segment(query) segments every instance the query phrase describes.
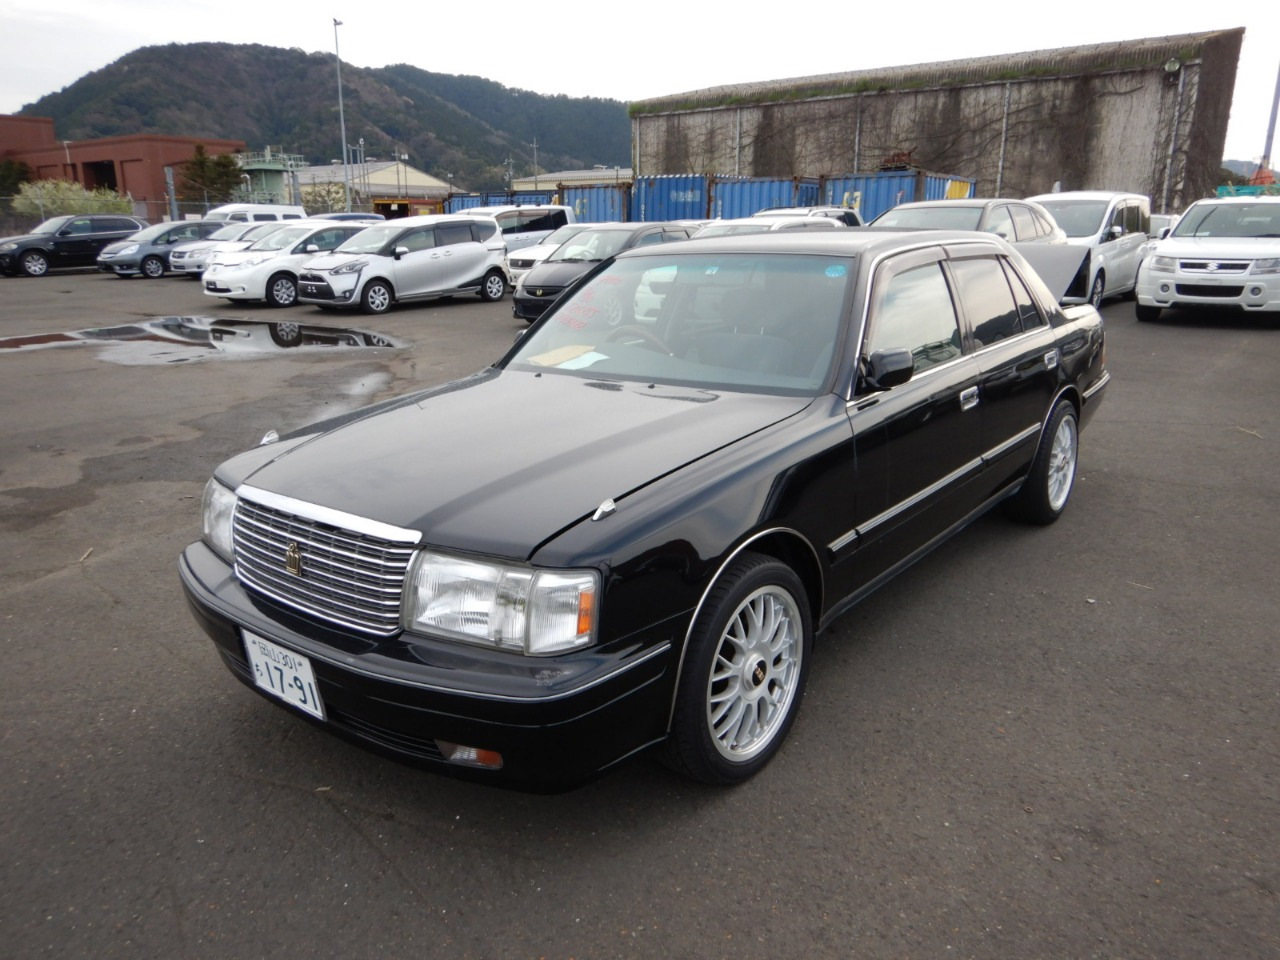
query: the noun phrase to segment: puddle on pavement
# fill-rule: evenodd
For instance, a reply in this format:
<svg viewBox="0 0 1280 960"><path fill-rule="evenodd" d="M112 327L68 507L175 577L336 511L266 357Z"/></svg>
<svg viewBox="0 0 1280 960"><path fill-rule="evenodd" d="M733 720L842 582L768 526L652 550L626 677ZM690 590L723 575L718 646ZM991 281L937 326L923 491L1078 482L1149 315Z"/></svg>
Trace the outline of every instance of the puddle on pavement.
<svg viewBox="0 0 1280 960"><path fill-rule="evenodd" d="M324 326L292 321L264 321L191 316L159 317L134 323L68 332L0 338L0 352L13 352L61 346L90 344L105 348L99 353L103 359L122 364L158 364L196 361L225 355L250 357L303 348L404 347L405 342L372 331Z"/></svg>

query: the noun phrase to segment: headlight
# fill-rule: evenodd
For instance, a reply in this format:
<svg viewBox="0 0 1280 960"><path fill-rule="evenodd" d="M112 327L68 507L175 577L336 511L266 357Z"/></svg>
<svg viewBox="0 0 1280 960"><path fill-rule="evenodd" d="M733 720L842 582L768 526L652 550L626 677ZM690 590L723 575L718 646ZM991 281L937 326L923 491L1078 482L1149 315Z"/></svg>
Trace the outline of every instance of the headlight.
<svg viewBox="0 0 1280 960"><path fill-rule="evenodd" d="M1257 275L1275 274L1280 273L1280 258L1271 258L1254 261L1251 273Z"/></svg>
<svg viewBox="0 0 1280 960"><path fill-rule="evenodd" d="M9 252L15 249L17 245L15 242L6 243L0 244L0 252Z"/></svg>
<svg viewBox="0 0 1280 960"><path fill-rule="evenodd" d="M129 244L118 250L113 252L117 255L123 256L124 255L129 255L137 252L140 246L136 244Z"/></svg>
<svg viewBox="0 0 1280 960"><path fill-rule="evenodd" d="M234 562L234 549L232 533L232 522L237 500L235 493L215 479L211 478L206 485L203 497L203 538L207 544L229 562Z"/></svg>
<svg viewBox="0 0 1280 960"><path fill-rule="evenodd" d="M367 265L367 261L354 261L335 268L330 272L334 275L339 275L357 273L361 271Z"/></svg>
<svg viewBox="0 0 1280 960"><path fill-rule="evenodd" d="M1176 258L1164 256L1155 256L1148 259L1148 268L1153 272L1161 272L1170 273L1175 272L1177 264Z"/></svg>
<svg viewBox="0 0 1280 960"><path fill-rule="evenodd" d="M590 645L595 639L599 586L597 573L586 570L554 571L464 559L423 551L415 558L407 583L403 620L405 630L436 634L467 642L536 656L559 653Z"/></svg>

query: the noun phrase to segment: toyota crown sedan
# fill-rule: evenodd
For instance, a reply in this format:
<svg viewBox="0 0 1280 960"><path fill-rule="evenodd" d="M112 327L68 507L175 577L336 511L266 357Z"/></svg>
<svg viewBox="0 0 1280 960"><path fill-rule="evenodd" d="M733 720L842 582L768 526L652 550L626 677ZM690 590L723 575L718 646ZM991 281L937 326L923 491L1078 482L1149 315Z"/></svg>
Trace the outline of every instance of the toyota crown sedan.
<svg viewBox="0 0 1280 960"><path fill-rule="evenodd" d="M1063 308L1024 258L1000 238L957 232L832 231L747 235L634 248L598 266L494 364L470 376L264 441L218 466L204 493L202 538L182 553L179 574L192 610L231 674L268 700L332 732L402 760L503 785L542 790L570 786L651 748L692 779L730 785L756 775L778 751L797 717L818 636L853 604L988 509L1002 503L1015 518L1046 525L1064 513L1074 487L1080 436L1108 386L1102 318L1090 304ZM640 287L662 300L651 315L628 316Z"/></svg>

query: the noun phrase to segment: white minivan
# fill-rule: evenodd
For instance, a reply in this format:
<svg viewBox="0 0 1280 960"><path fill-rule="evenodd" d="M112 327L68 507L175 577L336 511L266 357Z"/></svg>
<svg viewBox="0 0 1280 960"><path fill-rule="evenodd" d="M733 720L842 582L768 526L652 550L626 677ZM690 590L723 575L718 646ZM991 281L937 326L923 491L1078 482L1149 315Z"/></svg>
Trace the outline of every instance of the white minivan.
<svg viewBox="0 0 1280 960"><path fill-rule="evenodd" d="M231 203L214 208L206 214L206 218L234 222L273 221L307 218L303 206L295 205L241 203Z"/></svg>
<svg viewBox="0 0 1280 960"><path fill-rule="evenodd" d="M383 314L396 302L474 293L487 302L501 300L508 287L503 239L493 218L467 214L447 215L434 214L397 219L369 225L325 256L308 261L298 272L298 301L326 308L360 308L369 313Z"/></svg>
<svg viewBox="0 0 1280 960"><path fill-rule="evenodd" d="M1144 195L1113 191L1067 191L1028 197L1046 209L1066 234L1068 244L1088 248L1088 254L1062 300L1064 304L1087 302L1098 308L1104 298L1131 292L1136 287L1138 267L1144 257L1150 229L1150 199Z"/></svg>
<svg viewBox="0 0 1280 960"><path fill-rule="evenodd" d="M491 217L497 221L508 253L541 243L555 230L577 220L572 207L561 205L507 205L468 208L460 212L466 215Z"/></svg>

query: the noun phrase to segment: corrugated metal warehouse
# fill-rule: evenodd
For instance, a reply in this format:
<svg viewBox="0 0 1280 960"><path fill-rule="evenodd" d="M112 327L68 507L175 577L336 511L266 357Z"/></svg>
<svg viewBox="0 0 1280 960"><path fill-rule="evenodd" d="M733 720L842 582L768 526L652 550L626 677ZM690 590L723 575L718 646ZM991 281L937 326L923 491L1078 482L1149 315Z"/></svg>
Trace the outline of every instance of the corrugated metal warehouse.
<svg viewBox="0 0 1280 960"><path fill-rule="evenodd" d="M636 178L663 174L706 173L775 177L817 177L872 171L897 163L974 178L976 196L1028 196L1054 189L1118 189L1150 195L1154 211L1180 210L1196 198L1211 195L1218 182L1243 28L1228 30L714 88L632 103L633 163Z"/></svg>

